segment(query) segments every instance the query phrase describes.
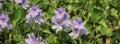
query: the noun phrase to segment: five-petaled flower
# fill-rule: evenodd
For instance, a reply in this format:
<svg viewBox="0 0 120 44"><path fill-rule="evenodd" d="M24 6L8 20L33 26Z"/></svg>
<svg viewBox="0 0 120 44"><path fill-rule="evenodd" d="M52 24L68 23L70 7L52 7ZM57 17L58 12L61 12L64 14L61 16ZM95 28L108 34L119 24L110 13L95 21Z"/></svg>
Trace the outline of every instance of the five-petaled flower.
<svg viewBox="0 0 120 44"><path fill-rule="evenodd" d="M69 36L73 36L73 39L78 37L80 35L87 35L88 33L88 31L85 27L85 23L81 21L83 20L80 18L75 18L77 19L73 20L73 22L72 26L73 32L70 33Z"/></svg>
<svg viewBox="0 0 120 44"><path fill-rule="evenodd" d="M29 8L29 0L14 0L16 4L19 4L23 7L21 8L27 9L28 6Z"/></svg>
<svg viewBox="0 0 120 44"><path fill-rule="evenodd" d="M31 22L36 21L34 22L40 24L45 22L45 21L42 17L45 15L42 13L42 9L41 11L38 6L33 4L31 8L27 11L28 13L26 16L26 20L27 18L26 23L33 23Z"/></svg>
<svg viewBox="0 0 120 44"><path fill-rule="evenodd" d="M2 5L2 0L0 0L0 8Z"/></svg>
<svg viewBox="0 0 120 44"><path fill-rule="evenodd" d="M0 30L1 30L6 27L7 29L11 29L12 28L12 24L11 26L9 19L10 20L8 16L3 12L2 13L0 17Z"/></svg>
<svg viewBox="0 0 120 44"><path fill-rule="evenodd" d="M46 43L42 41L42 37L38 37L36 38L34 34L35 33L30 33L32 34L28 34L28 38L26 39L25 40L26 44L44 44Z"/></svg>
<svg viewBox="0 0 120 44"><path fill-rule="evenodd" d="M70 20L68 20L70 17L70 15L66 12L64 8L57 8L59 9L55 10L55 14L57 15L53 16L52 20L52 24L53 22L54 24L52 27L52 29L56 29L56 33L57 32L63 29L64 26L69 27L71 23Z"/></svg>

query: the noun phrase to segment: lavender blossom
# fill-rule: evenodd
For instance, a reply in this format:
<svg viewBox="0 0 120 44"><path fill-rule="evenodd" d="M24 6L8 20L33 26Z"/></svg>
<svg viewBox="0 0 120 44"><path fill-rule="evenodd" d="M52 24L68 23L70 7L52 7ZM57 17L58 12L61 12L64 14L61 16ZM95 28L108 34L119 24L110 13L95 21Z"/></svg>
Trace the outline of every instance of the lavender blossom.
<svg viewBox="0 0 120 44"><path fill-rule="evenodd" d="M2 5L2 0L0 0L0 8Z"/></svg>
<svg viewBox="0 0 120 44"><path fill-rule="evenodd" d="M80 35L87 35L88 33L87 29L85 27L85 23L81 21L83 20L80 18L75 18L77 19L73 20L73 25L72 26L73 32L70 33L69 36L73 36L73 39L78 37Z"/></svg>
<svg viewBox="0 0 120 44"><path fill-rule="evenodd" d="M66 27L70 26L71 23L70 20L67 20L71 17L70 16L68 13L67 14L64 8L57 8L59 9L55 10L55 14L57 15L53 16L52 23L54 23L54 26L53 24L52 29L56 29L56 31L59 31L63 29L63 26L68 26Z"/></svg>
<svg viewBox="0 0 120 44"><path fill-rule="evenodd" d="M27 7L29 7L28 3L29 5L29 0L14 0L16 4L18 4L22 5L22 8L27 9Z"/></svg>
<svg viewBox="0 0 120 44"><path fill-rule="evenodd" d="M9 17L4 13L2 13L0 17L0 30L3 30L1 29L6 27L7 29L11 29L12 27L11 23L10 25Z"/></svg>
<svg viewBox="0 0 120 44"><path fill-rule="evenodd" d="M27 20L26 23L33 23L31 22L36 21L34 22L40 24L45 22L45 21L42 17L45 15L41 12L43 11L39 9L37 5L32 5L32 7L27 11L28 13L26 16Z"/></svg>
<svg viewBox="0 0 120 44"><path fill-rule="evenodd" d="M32 34L28 34L28 38L26 39L25 40L26 44L46 44L42 41L42 37L35 38L35 37L34 33L30 33Z"/></svg>

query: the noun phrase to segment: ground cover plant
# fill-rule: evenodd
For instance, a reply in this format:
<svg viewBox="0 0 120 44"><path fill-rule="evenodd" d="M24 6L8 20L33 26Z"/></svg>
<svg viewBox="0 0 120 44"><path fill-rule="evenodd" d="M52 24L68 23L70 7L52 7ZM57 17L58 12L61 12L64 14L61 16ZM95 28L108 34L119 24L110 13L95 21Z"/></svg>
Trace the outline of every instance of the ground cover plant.
<svg viewBox="0 0 120 44"><path fill-rule="evenodd" d="M0 44L120 44L120 0L0 0Z"/></svg>

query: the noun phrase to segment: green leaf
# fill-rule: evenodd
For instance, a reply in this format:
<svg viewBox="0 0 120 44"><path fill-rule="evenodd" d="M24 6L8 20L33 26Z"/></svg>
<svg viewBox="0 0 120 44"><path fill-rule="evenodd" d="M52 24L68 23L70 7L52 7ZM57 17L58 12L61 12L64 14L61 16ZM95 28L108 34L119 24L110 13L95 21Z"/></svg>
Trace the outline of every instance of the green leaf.
<svg viewBox="0 0 120 44"><path fill-rule="evenodd" d="M23 37L21 35L17 34L15 36L14 34L14 39L15 41L19 41L23 39Z"/></svg>
<svg viewBox="0 0 120 44"><path fill-rule="evenodd" d="M80 9L80 14L82 18L85 14L85 11L82 9Z"/></svg>
<svg viewBox="0 0 120 44"><path fill-rule="evenodd" d="M97 39L99 44L103 44L102 39L100 38L98 39Z"/></svg>
<svg viewBox="0 0 120 44"><path fill-rule="evenodd" d="M73 9L73 6L71 5L67 5L66 7L69 13L71 13Z"/></svg>
<svg viewBox="0 0 120 44"><path fill-rule="evenodd" d="M57 41L57 37L55 35L51 35L47 37L48 43L56 43Z"/></svg>
<svg viewBox="0 0 120 44"><path fill-rule="evenodd" d="M25 44L25 41L23 40L19 40L21 41L17 44Z"/></svg>
<svg viewBox="0 0 120 44"><path fill-rule="evenodd" d="M13 26L16 26L17 22L21 19L23 14L22 15L22 10L20 9L16 9L14 13L14 19L12 23L13 23Z"/></svg>
<svg viewBox="0 0 120 44"><path fill-rule="evenodd" d="M120 19L118 22L118 26L120 26Z"/></svg>
<svg viewBox="0 0 120 44"><path fill-rule="evenodd" d="M98 20L102 17L97 14L93 13L90 18L92 20L89 20L95 23L99 21Z"/></svg>
<svg viewBox="0 0 120 44"><path fill-rule="evenodd" d="M104 27L107 27L106 23L104 19L103 19L98 22L98 23Z"/></svg>
<svg viewBox="0 0 120 44"><path fill-rule="evenodd" d="M51 34L51 32L47 29L43 30L44 34L45 33Z"/></svg>
<svg viewBox="0 0 120 44"><path fill-rule="evenodd" d="M97 27L100 29L98 29L102 35L106 35L110 36L112 32L113 31L109 28L100 26L101 27Z"/></svg>
<svg viewBox="0 0 120 44"><path fill-rule="evenodd" d="M118 14L117 16L118 11L114 9L111 9L111 15L115 17L115 18L119 18Z"/></svg>

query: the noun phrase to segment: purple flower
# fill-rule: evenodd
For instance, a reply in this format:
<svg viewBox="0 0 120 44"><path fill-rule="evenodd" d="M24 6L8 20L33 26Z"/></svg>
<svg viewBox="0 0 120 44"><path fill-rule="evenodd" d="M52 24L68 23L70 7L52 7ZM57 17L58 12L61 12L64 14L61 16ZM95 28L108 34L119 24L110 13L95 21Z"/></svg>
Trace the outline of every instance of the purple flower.
<svg viewBox="0 0 120 44"><path fill-rule="evenodd" d="M27 11L28 13L26 16L27 21L25 22L28 23L33 23L31 22L36 21L34 22L40 24L45 22L45 21L42 17L45 15L42 13L42 9L41 11L37 5L32 5L32 7Z"/></svg>
<svg viewBox="0 0 120 44"><path fill-rule="evenodd" d="M11 23L10 25L9 17L3 12L0 17L0 31L1 29L7 27L5 28L11 29L12 27Z"/></svg>
<svg viewBox="0 0 120 44"><path fill-rule="evenodd" d="M73 20L73 22L72 26L73 32L70 33L69 36L73 36L73 38L76 38L80 35L87 35L88 33L88 31L85 27L85 23L81 21L83 20L80 18L75 18L77 19Z"/></svg>
<svg viewBox="0 0 120 44"><path fill-rule="evenodd" d="M27 7L29 7L28 3L29 5L29 0L14 0L16 4L21 4L22 6L22 8L27 9Z"/></svg>
<svg viewBox="0 0 120 44"><path fill-rule="evenodd" d="M0 0L0 8L2 5L2 0Z"/></svg>
<svg viewBox="0 0 120 44"><path fill-rule="evenodd" d="M68 26L66 27L70 26L71 23L70 20L68 20L70 17L71 16L67 13L66 12L64 8L57 8L59 9L55 10L55 14L57 15L53 16L52 20L52 24L53 22L54 24L52 27L52 29L56 29L56 31L59 31L63 29L63 26Z"/></svg>
<svg viewBox="0 0 120 44"><path fill-rule="evenodd" d="M26 39L25 40L26 44L46 44L42 41L42 37L35 38L35 37L34 33L30 33L32 34L28 34L28 38Z"/></svg>

